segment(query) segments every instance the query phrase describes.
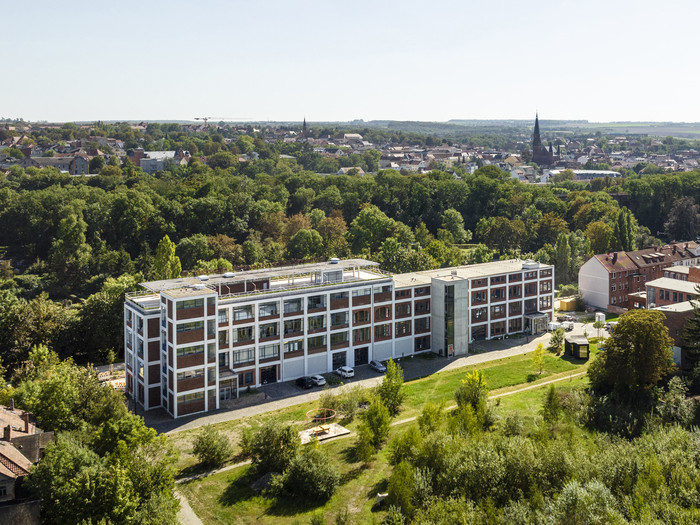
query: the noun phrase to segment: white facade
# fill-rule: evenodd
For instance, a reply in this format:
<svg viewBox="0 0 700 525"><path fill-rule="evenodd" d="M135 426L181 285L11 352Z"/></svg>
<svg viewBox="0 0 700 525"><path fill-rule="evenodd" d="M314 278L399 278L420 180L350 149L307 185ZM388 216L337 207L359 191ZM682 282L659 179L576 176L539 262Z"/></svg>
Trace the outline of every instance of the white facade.
<svg viewBox="0 0 700 525"><path fill-rule="evenodd" d="M586 304L596 308L607 310L610 299L610 294L609 273L596 257L593 257L582 265L579 271L578 280L579 292Z"/></svg>

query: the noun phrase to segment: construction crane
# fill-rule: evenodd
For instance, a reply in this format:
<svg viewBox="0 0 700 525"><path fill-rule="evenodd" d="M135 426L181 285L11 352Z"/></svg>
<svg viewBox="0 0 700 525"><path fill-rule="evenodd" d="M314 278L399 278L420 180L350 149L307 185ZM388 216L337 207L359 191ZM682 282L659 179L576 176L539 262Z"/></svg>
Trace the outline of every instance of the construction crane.
<svg viewBox="0 0 700 525"><path fill-rule="evenodd" d="M233 118L229 117L212 117L206 116L208 117L195 117L194 120L200 120L204 121L204 125L206 129L208 126L208 121L213 119L219 121L228 121L247 120L236 117Z"/></svg>

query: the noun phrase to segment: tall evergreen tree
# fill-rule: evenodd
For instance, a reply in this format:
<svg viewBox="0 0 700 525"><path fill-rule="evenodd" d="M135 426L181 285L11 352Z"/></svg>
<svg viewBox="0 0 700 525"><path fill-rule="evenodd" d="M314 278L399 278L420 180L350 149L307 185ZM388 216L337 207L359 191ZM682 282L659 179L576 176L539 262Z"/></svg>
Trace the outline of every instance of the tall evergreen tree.
<svg viewBox="0 0 700 525"><path fill-rule="evenodd" d="M157 279L172 279L181 277L181 265L179 257L175 255L175 244L170 240L168 235L165 235L158 245L155 258L152 269L152 278Z"/></svg>

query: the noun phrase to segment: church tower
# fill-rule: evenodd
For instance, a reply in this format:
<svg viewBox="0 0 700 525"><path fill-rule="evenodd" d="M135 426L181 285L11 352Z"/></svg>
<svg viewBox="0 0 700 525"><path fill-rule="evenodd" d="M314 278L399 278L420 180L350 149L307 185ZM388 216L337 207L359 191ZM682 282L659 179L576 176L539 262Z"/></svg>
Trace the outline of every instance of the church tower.
<svg viewBox="0 0 700 525"><path fill-rule="evenodd" d="M307 139L307 125L305 117L304 117L303 121L302 132L302 139L305 140Z"/></svg>
<svg viewBox="0 0 700 525"><path fill-rule="evenodd" d="M532 151L532 161L541 166L543 165L550 166L554 164L554 157L551 145L549 150L542 144L539 124L538 115L536 112L536 118L533 136Z"/></svg>

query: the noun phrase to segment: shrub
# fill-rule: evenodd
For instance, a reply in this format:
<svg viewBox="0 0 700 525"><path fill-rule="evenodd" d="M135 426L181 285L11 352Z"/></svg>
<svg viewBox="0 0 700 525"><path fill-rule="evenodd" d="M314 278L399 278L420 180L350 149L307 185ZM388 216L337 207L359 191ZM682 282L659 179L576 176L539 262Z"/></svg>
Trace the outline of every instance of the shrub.
<svg viewBox="0 0 700 525"><path fill-rule="evenodd" d="M444 402L437 404L428 401L424 406L422 411L417 419L420 431L424 436L440 429L444 420Z"/></svg>
<svg viewBox="0 0 700 525"><path fill-rule="evenodd" d="M422 442L422 437L416 426L412 425L408 429L393 440L390 445L391 450L390 461L391 465L397 465L404 460L411 462L418 456Z"/></svg>
<svg viewBox="0 0 700 525"><path fill-rule="evenodd" d="M391 420L388 409L383 404L380 398L375 398L371 403L369 408L361 415L362 420L358 429L358 441L356 449L358 458L367 463L377 451L381 449L388 437Z"/></svg>
<svg viewBox="0 0 700 525"><path fill-rule="evenodd" d="M283 472L297 454L300 444L300 439L296 430L291 426L286 426L281 423L268 419L259 429L245 434L242 441L243 454L251 459L254 466L259 473L274 472Z"/></svg>
<svg viewBox="0 0 700 525"><path fill-rule="evenodd" d="M388 488L388 501L390 505L395 506L400 509L403 516L408 517L412 516L414 509L415 481L413 469L408 462L404 461L395 466L389 479Z"/></svg>
<svg viewBox="0 0 700 525"><path fill-rule="evenodd" d="M321 503L327 501L332 496L340 482L340 476L328 457L321 450L311 446L302 447L301 452L295 455L284 472L280 475L273 476L269 490L272 495L288 499L301 500L307 502Z"/></svg>
<svg viewBox="0 0 700 525"><path fill-rule="evenodd" d="M558 355L561 351L561 347L564 341L565 337L565 333L564 329L560 327L555 330L551 333L550 342L548 347L548 351L555 353Z"/></svg>
<svg viewBox="0 0 700 525"><path fill-rule="evenodd" d="M504 421L503 430L503 434L509 437L518 436L522 434L524 430L524 425L522 419L518 413L511 413L507 415Z"/></svg>
<svg viewBox="0 0 700 525"><path fill-rule="evenodd" d="M459 407L462 408L467 405L471 405L475 409L481 400L485 400L488 394L487 385L482 371L476 369L467 373L465 379L462 380L460 385L455 393L455 399Z"/></svg>
<svg viewBox="0 0 700 525"><path fill-rule="evenodd" d="M193 443L193 453L204 467L219 468L232 456L233 449L229 440L224 434L216 430L210 425L206 425L196 436Z"/></svg>

